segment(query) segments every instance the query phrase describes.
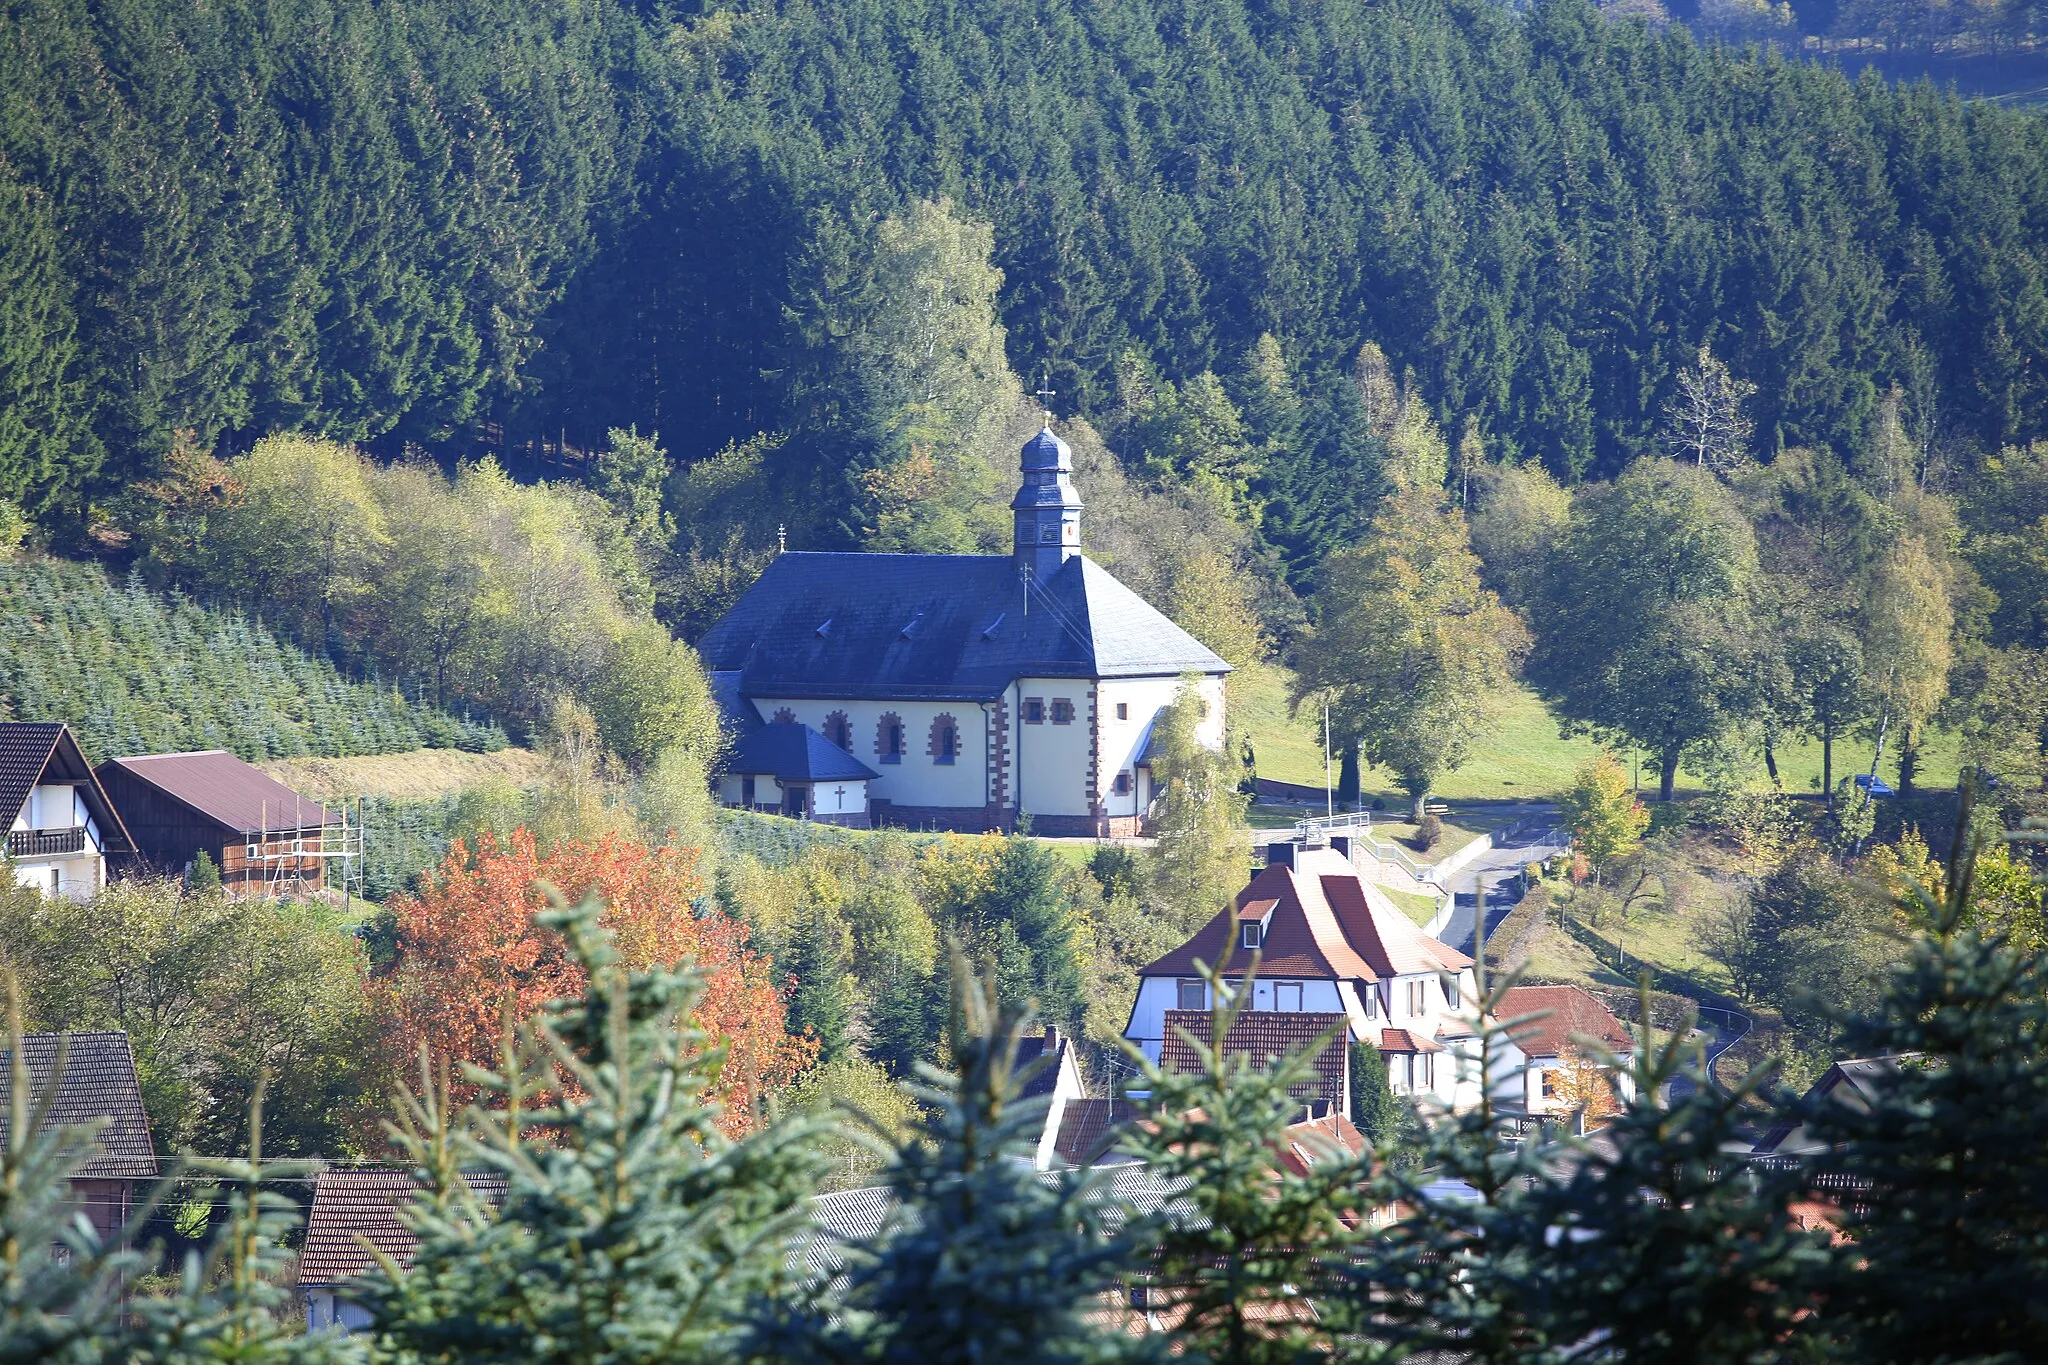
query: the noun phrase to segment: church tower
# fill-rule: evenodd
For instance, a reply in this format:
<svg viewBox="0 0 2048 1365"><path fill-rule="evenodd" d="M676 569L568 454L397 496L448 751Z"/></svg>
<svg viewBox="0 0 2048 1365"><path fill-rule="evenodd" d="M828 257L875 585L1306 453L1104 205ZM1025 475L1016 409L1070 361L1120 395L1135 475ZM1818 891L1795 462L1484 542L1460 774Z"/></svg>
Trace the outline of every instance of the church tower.
<svg viewBox="0 0 2048 1365"><path fill-rule="evenodd" d="M1022 485L1012 503L1015 529L1015 558L1020 569L1028 569L1036 582L1048 579L1068 559L1081 553L1079 528L1082 503L1071 482L1072 452L1068 444L1051 431L1049 417L1046 425L1021 448Z"/></svg>

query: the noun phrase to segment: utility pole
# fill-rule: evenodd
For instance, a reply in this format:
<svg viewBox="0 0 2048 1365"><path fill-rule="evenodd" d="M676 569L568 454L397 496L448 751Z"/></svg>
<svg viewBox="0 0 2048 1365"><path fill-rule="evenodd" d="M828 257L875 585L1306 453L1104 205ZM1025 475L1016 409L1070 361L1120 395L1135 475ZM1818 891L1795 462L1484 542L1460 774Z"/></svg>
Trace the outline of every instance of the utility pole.
<svg viewBox="0 0 2048 1365"><path fill-rule="evenodd" d="M1326 697L1323 707L1324 732L1323 741L1326 776L1326 818L1333 816L1334 812L1333 799L1333 783L1331 771L1331 735L1329 702Z"/></svg>

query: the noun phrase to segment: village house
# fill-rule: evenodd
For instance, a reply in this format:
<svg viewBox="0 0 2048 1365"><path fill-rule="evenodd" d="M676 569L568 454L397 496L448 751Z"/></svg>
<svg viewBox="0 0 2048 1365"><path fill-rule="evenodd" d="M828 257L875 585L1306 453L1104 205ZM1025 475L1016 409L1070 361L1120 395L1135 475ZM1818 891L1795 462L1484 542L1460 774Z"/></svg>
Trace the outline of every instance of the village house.
<svg viewBox="0 0 2048 1365"><path fill-rule="evenodd" d="M111 759L100 765L97 777L126 819L138 859L151 870L174 875L188 875L199 853L204 852L219 871L223 888L233 895L288 895L319 891L325 884L325 857L337 816L227 751L209 750Z"/></svg>
<svg viewBox="0 0 2048 1365"><path fill-rule="evenodd" d="M1328 847L1270 844L1268 863L1225 909L1184 944L1141 970L1138 993L1124 1035L1157 1063L1175 1026L1208 1013L1214 1003L1195 963L1223 966L1225 981L1240 986L1254 953L1261 959L1245 1015L1290 1014L1342 1019L1347 1041L1370 1043L1383 1054L1394 1092L1461 1108L1478 1100L1480 1075L1473 1021L1475 990L1471 958L1430 937L1353 867L1345 841L1335 838Z"/></svg>
<svg viewBox="0 0 2048 1365"><path fill-rule="evenodd" d="M854 823L868 821L975 832L1013 829L1025 815L1039 834L1105 837L1136 834L1153 797L1148 748L1158 716L1190 682L1198 695L1198 738L1213 749L1223 745L1225 662L1081 553L1080 498L1071 482L1072 450L1047 425L1021 449L1022 486L1013 501L1014 547L1010 556L784 552L698 644L738 743L719 786L726 804ZM813 739L749 740L777 724L812 733L857 761L843 776L821 777Z"/></svg>
<svg viewBox="0 0 2048 1365"><path fill-rule="evenodd" d="M1627 1070L1606 1067L1604 1053L1625 1064L1634 1056L1638 1045L1627 1029L1596 997L1576 985L1515 986L1502 993L1498 1012L1510 1039L1497 1049L1491 1068L1495 1095L1505 1106L1533 1116L1564 1112L1585 1097L1571 1095L1567 1074L1574 1067L1591 1067L1597 1072L1610 1072L1625 1100L1634 1090Z"/></svg>
<svg viewBox="0 0 2048 1365"><path fill-rule="evenodd" d="M1832 1063L1806 1092L1801 1101L1762 1136L1753 1149L1757 1154L1793 1158L1809 1157L1828 1150L1825 1142L1809 1130L1803 1116L1826 1104L1864 1115L1883 1102L1883 1088L1899 1074L1902 1066L1915 1064L1919 1059L1913 1054L1838 1060Z"/></svg>
<svg viewBox="0 0 2048 1365"><path fill-rule="evenodd" d="M21 1044L32 1096L43 1096L55 1075L55 1091L42 1130L98 1123L94 1154L68 1180L75 1207L84 1215L102 1245L119 1244L145 1185L157 1180L159 1169L127 1033L118 1031L24 1034ZM0 1045L0 1094L12 1085L13 1051ZM12 1141L8 1108L0 1104L0 1146Z"/></svg>
<svg viewBox="0 0 2048 1365"><path fill-rule="evenodd" d="M107 883L110 860L134 853L129 833L69 729L61 723L0 723L0 813L7 821L5 852L17 881L50 895L87 899Z"/></svg>
<svg viewBox="0 0 2048 1365"><path fill-rule="evenodd" d="M405 1218L405 1209L421 1195L423 1187L415 1171L391 1167L334 1167L319 1171L298 1263L297 1282L309 1331L335 1330L344 1333L369 1326L370 1313L350 1295L351 1283L376 1267L376 1253L382 1253L403 1269L410 1266L419 1242ZM466 1172L463 1177L480 1200L494 1206L504 1201L504 1175L494 1172Z"/></svg>

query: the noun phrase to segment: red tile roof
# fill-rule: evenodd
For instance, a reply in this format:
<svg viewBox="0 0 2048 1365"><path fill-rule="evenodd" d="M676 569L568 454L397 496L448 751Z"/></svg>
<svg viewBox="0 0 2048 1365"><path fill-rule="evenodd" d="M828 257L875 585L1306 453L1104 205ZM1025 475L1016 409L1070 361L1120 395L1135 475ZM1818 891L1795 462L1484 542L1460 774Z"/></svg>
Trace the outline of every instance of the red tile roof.
<svg viewBox="0 0 2048 1365"><path fill-rule="evenodd" d="M208 819L238 833L316 829L327 823L330 817L321 805L305 798L226 750L129 757L108 760L134 777L153 786Z"/></svg>
<svg viewBox="0 0 2048 1365"><path fill-rule="evenodd" d="M298 1267L298 1283L302 1286L332 1286L371 1271L376 1262L369 1248L373 1246L404 1267L410 1265L418 1241L402 1215L403 1208L423 1193L420 1179L414 1171L384 1167L333 1167L319 1173ZM482 1200L494 1206L502 1201L505 1188L503 1175L495 1172L471 1172L464 1177Z"/></svg>
<svg viewBox="0 0 2048 1365"><path fill-rule="evenodd" d="M1248 1056L1260 1068L1286 1054L1303 1051L1334 1029L1334 1038L1315 1055L1314 1078L1291 1091L1302 1099L1322 1098L1339 1108L1346 1107L1348 1019L1341 1013L1287 1012L1245 1010L1238 1015L1224 1043L1225 1054ZM1160 1069L1189 1073L1200 1067L1187 1035L1206 1045L1211 1041L1211 1016L1207 1011L1170 1010L1165 1013L1165 1036L1160 1059Z"/></svg>
<svg viewBox="0 0 2048 1365"><path fill-rule="evenodd" d="M1142 969L1146 976L1192 976L1196 960L1214 965L1248 956L1235 950L1234 921L1267 901L1274 902L1265 932L1260 971L1262 976L1376 981L1386 977L1443 970L1457 971L1472 965L1469 957L1427 936L1376 887L1362 880L1344 856L1328 850L1306 850L1297 857L1298 867L1275 864L1260 871L1237 897L1234 910L1221 912L1183 945Z"/></svg>
<svg viewBox="0 0 2048 1365"><path fill-rule="evenodd" d="M1068 1100L1062 1112L1060 1127L1055 1139L1055 1150L1061 1161L1077 1167L1095 1156L1112 1130L1128 1122L1138 1111L1129 1101L1120 1099L1077 1098Z"/></svg>
<svg viewBox="0 0 2048 1365"><path fill-rule="evenodd" d="M1381 1031L1379 1046L1381 1052L1401 1054L1437 1052L1442 1050L1441 1045L1432 1040L1418 1037L1411 1029L1386 1028Z"/></svg>
<svg viewBox="0 0 2048 1365"><path fill-rule="evenodd" d="M1507 1025L1515 1044L1532 1057L1561 1056L1577 1037L1587 1037L1619 1054L1627 1054L1635 1044L1625 1027L1594 997L1576 985L1514 987L1503 993L1497 1016Z"/></svg>
<svg viewBox="0 0 2048 1365"><path fill-rule="evenodd" d="M159 1173L127 1033L116 1030L61 1034L28 1034L22 1040L33 1095L40 1094L55 1067L60 1037L63 1041L64 1066L44 1130L105 1119L96 1139L98 1154L81 1166L76 1178L107 1179L154 1179ZM0 1095L12 1084L12 1052L0 1049ZM11 1119L0 1103L0 1146L8 1143Z"/></svg>

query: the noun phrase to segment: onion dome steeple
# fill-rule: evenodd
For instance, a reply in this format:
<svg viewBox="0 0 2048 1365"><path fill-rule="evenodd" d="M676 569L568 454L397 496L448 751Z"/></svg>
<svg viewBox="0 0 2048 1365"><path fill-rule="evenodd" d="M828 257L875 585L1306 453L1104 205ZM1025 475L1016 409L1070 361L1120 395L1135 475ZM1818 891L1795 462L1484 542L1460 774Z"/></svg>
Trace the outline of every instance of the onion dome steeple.
<svg viewBox="0 0 2048 1365"><path fill-rule="evenodd" d="M1068 559L1080 554L1080 513L1083 505L1071 482L1072 456L1071 447L1051 430L1049 413L1042 430L1023 445L1020 460L1022 484L1012 503L1015 531L1015 558L1020 569L1027 569L1040 582L1051 576Z"/></svg>

